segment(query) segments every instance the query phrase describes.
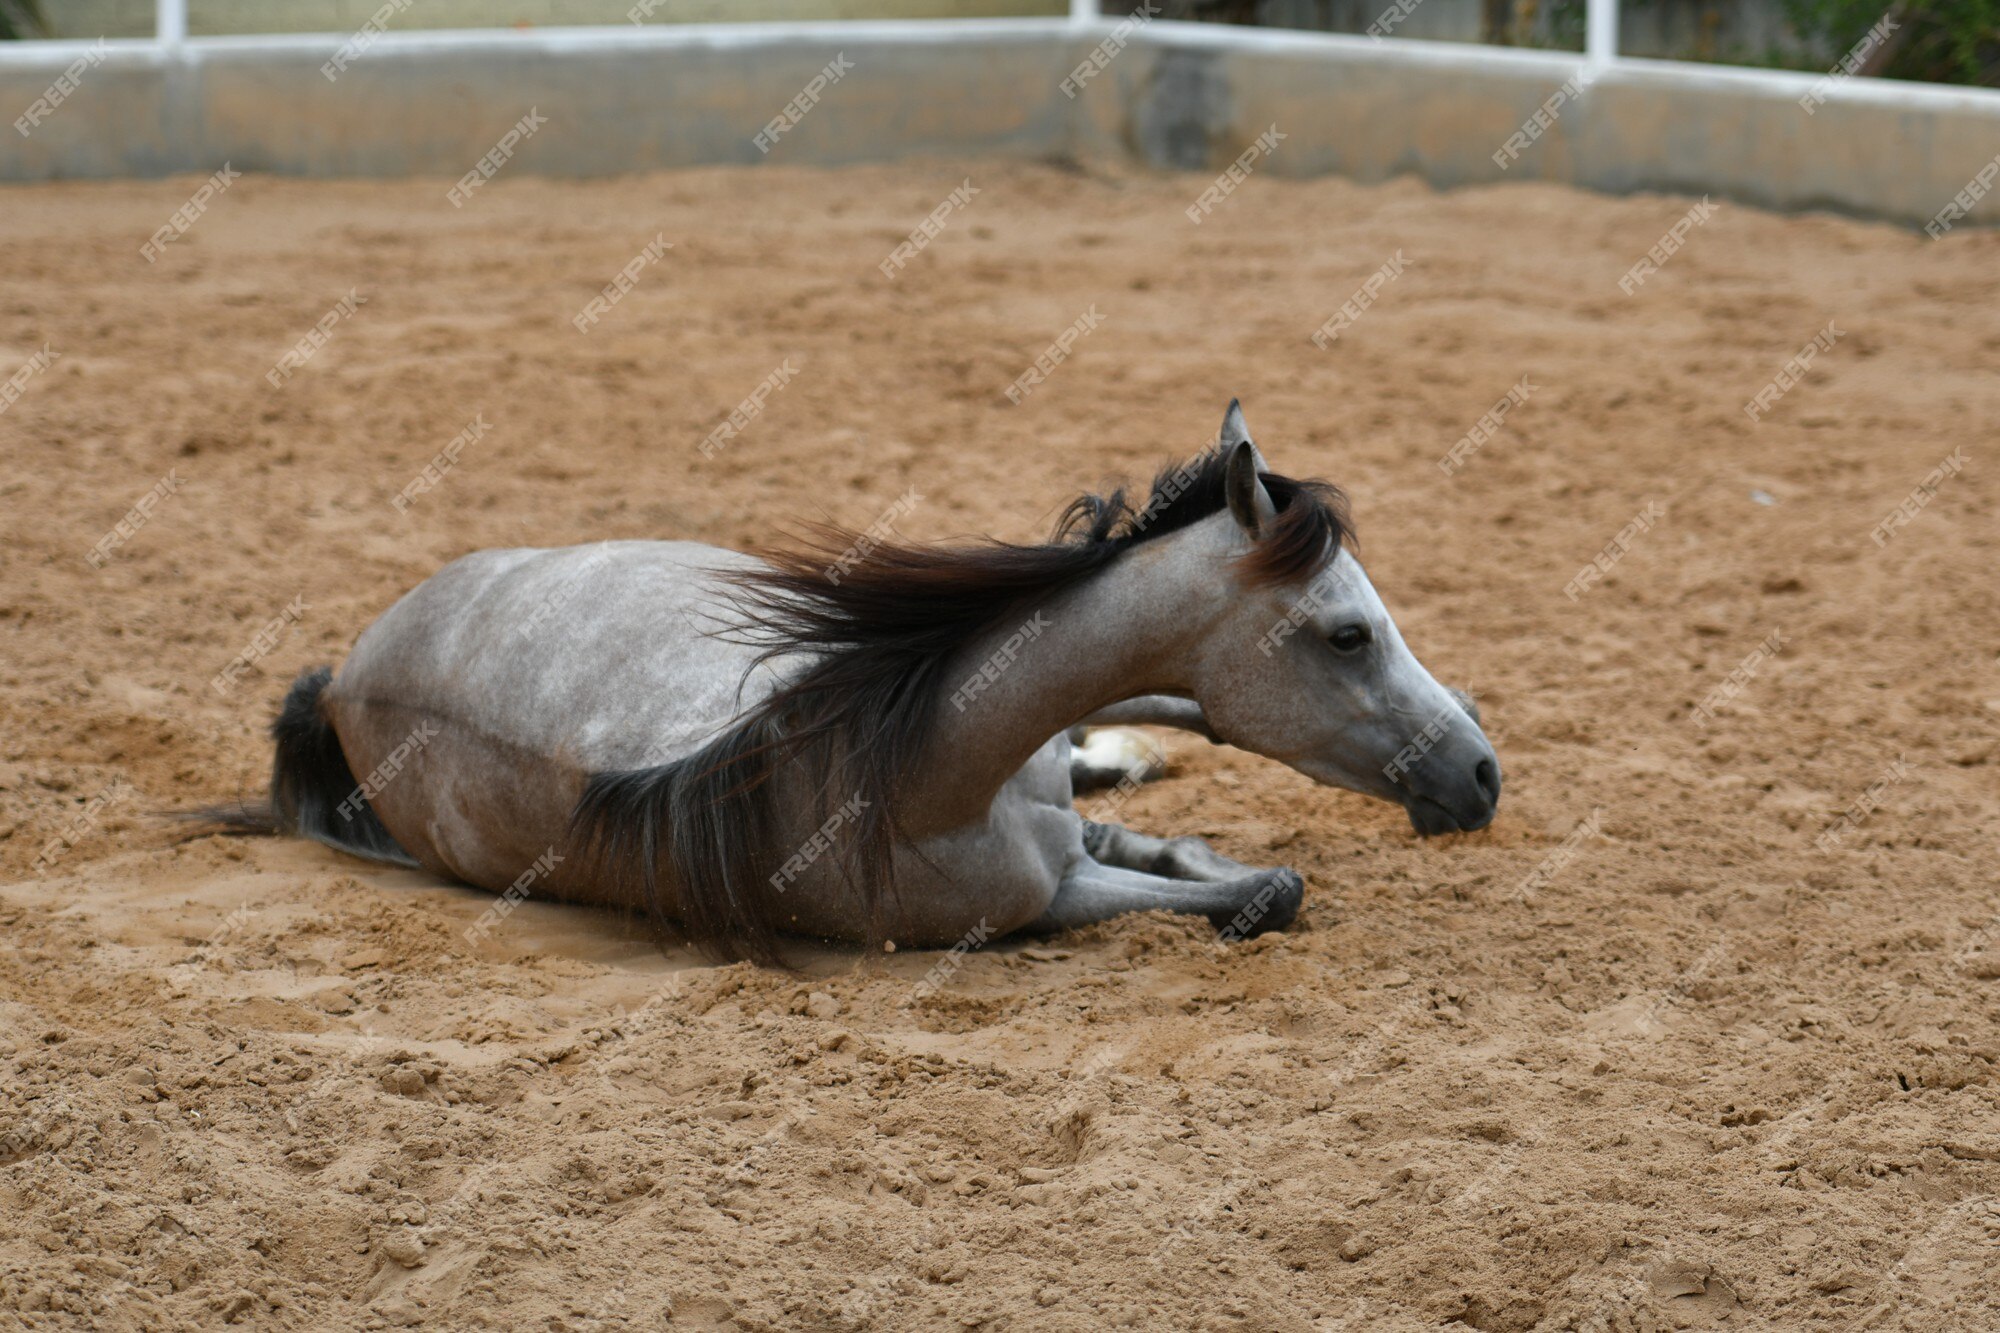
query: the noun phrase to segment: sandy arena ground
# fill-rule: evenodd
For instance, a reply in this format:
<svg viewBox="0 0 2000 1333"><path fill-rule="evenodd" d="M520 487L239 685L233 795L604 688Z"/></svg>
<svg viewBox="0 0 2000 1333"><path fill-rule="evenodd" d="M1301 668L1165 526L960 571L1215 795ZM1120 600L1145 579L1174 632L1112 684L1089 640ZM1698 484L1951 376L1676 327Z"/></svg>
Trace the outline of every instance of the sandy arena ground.
<svg viewBox="0 0 2000 1333"><path fill-rule="evenodd" d="M0 428L0 1326L44 1328L901 1328L1325 1330L1990 1329L2000 1326L2000 783L2000 469L2000 240L1723 209L1631 297L1617 281L1693 200L1251 179L1199 227L1181 214L1205 182L989 163L841 171L719 170L583 184L505 178L456 211L442 181L326 184L243 178L152 266L138 252L198 182L75 184L0 192L0 377L51 345ZM975 953L928 999L914 989L941 954L819 955L803 976L705 965L618 918L530 900L481 942L466 936L492 898L297 842L177 839L149 813L258 791L268 715L297 668L332 661L401 592L468 549L633 536L748 544L801 516L865 526L911 487L908 535L1038 537L1068 496L1202 446L1235 393L1276 468L1349 487L1372 574L1422 659L1480 696L1508 783L1491 830L1419 844L1400 812L1183 736L1172 775L1129 802L1127 822L1305 873L1308 906L1293 931L1226 948L1204 923L1157 916ZM895 282L876 264L968 174L980 192ZM656 235L673 247L587 336L569 318ZM782 362L797 375L717 460L697 443ZM1087 310L1103 322L1019 407L1001 391ZM1327 352L1307 337L1399 250L1408 266ZM1436 460L1524 376L1532 393L1455 477ZM1830 320L1840 334L1759 425L1742 408ZM350 289L364 302L281 388L264 375ZM1564 586L1653 501L1665 506L1602 583L1572 601ZM405 515L389 503L469 421L491 427ZM1870 531L1958 449L1925 505L1878 548ZM149 519L96 571L91 548L166 478ZM274 619L274 647L234 683L213 683Z"/></svg>

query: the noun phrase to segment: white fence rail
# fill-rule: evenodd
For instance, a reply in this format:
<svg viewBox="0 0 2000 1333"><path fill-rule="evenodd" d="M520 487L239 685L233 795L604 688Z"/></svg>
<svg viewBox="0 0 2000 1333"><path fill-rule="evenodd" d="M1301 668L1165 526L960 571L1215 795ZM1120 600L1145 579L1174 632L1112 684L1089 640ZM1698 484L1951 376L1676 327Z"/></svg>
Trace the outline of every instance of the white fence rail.
<svg viewBox="0 0 2000 1333"><path fill-rule="evenodd" d="M1604 66L1617 58L1618 13L1620 0L1587 0L1586 57L1593 65ZM188 35L187 8L188 0L155 0L155 40L163 46L171 46L186 41ZM1069 0L1069 17L1073 24L1087 24L1099 21L1103 16L1100 0Z"/></svg>

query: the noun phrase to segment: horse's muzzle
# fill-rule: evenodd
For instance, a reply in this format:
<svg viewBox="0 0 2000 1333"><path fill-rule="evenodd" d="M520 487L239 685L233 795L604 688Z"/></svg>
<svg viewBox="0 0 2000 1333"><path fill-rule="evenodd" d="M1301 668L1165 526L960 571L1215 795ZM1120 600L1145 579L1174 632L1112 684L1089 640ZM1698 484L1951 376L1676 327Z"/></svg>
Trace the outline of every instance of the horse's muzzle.
<svg viewBox="0 0 2000 1333"><path fill-rule="evenodd" d="M1467 780L1453 783L1453 790L1431 794L1410 792L1403 803L1416 834L1426 837L1447 833L1476 831L1489 825L1497 812L1502 783L1498 763L1492 757L1483 757L1475 763Z"/></svg>

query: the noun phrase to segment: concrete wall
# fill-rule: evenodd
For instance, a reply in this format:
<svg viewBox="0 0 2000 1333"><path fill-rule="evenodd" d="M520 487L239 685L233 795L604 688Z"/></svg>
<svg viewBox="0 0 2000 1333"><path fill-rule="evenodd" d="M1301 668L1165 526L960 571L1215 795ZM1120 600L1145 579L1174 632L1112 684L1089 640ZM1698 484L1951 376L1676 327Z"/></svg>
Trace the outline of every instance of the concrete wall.
<svg viewBox="0 0 2000 1333"><path fill-rule="evenodd" d="M1273 122L1288 135L1271 169L1290 174L1335 173L1371 182L1409 171L1443 186L1520 178L1564 182L1613 193L1653 190L1704 193L1781 210L1828 209L1922 225L2000 153L2000 92L1844 79L1809 116L1798 100L1818 83L1813 76L1639 60L1622 60L1590 81L1585 95L1560 107L1551 127L1503 169L1491 157L1565 83L1585 69L1579 58L1558 54L1324 36L1305 44L1276 34L1236 31L1228 42L1203 41L1179 25L1152 33L1150 71L1113 69L1134 79L1127 97L1137 124L1159 114L1145 80L1174 65L1173 81L1207 85L1226 106L1210 137L1219 148L1244 144ZM2000 189L1973 210L1977 222L2000 223ZM1186 105L1187 98L1168 93L1167 107Z"/></svg>
<svg viewBox="0 0 2000 1333"><path fill-rule="evenodd" d="M1607 191L1667 190L1704 193L1781 209L1829 208L1921 226L2000 151L2000 93L1848 79L1810 116L1797 104L1811 77L1640 61L1615 64L1503 170L1491 157L1583 64L1571 55L1160 22L1150 24L1073 100L1059 84L1113 28L1052 20L978 20L940 24L874 23L389 34L331 84L319 73L340 37L211 38L165 53L145 44L109 44L109 57L80 73L74 93L26 137L0 130L0 181L213 171L227 159L235 169L307 175L462 175L532 106L549 122L521 147L509 171L582 176L711 163L842 163L927 155L1136 160L1159 168L1214 172L1274 122L1287 137L1263 169L1286 176L1334 172L1369 181L1411 171L1442 187L1522 178L1566 182ZM29 106L85 47L0 46L0 113ZM765 158L751 137L839 53L855 65ZM2000 190L1975 205L1972 222L2000 223Z"/></svg>

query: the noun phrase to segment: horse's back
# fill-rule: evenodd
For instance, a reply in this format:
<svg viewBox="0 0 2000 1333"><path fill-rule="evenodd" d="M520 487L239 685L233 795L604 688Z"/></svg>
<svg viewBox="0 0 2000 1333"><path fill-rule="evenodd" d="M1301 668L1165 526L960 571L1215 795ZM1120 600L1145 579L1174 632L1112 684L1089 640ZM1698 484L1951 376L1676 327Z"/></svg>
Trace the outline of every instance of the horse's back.
<svg viewBox="0 0 2000 1333"><path fill-rule="evenodd" d="M454 561L403 597L363 633L326 694L326 707L349 763L376 812L401 845L429 867L490 887L504 887L565 838L568 817L588 773L661 764L697 748L770 687L768 673L756 667L757 649L735 639L725 574L758 567L751 556L692 543L610 542L580 548L483 550Z"/></svg>

